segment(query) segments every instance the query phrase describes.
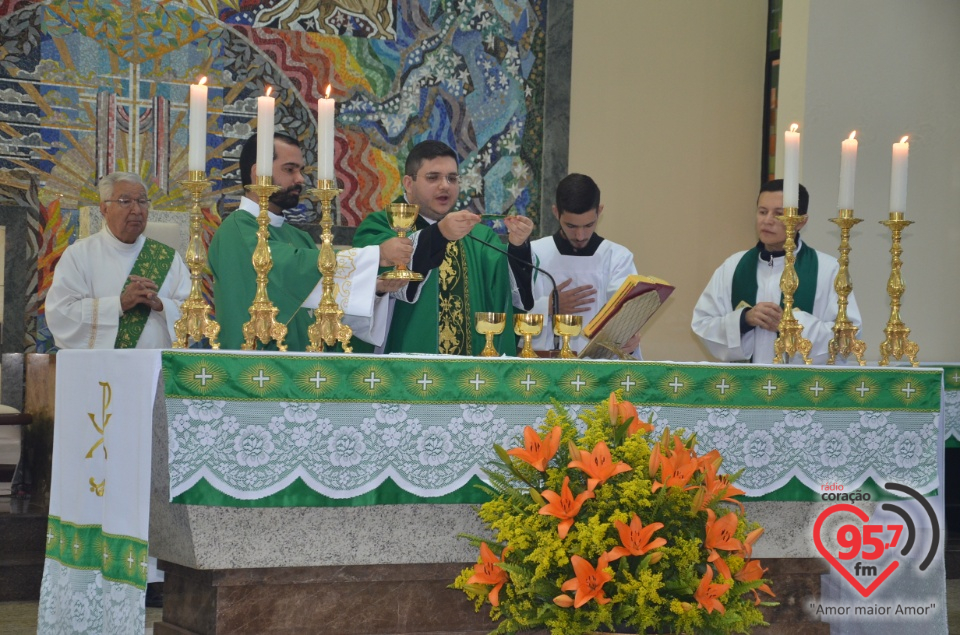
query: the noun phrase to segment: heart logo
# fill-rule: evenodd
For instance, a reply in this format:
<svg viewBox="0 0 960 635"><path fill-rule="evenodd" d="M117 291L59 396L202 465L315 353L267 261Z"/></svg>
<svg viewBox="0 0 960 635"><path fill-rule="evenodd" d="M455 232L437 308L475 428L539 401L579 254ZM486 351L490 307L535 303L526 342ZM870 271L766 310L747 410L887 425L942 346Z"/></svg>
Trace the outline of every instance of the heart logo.
<svg viewBox="0 0 960 635"><path fill-rule="evenodd" d="M817 549L824 558L865 598L872 594L900 564L898 561L891 562L873 581L869 586L864 587L856 577L841 564L837 558L826 549L821 540L821 528L828 516L840 512L848 512L854 514L865 524L870 517L861 509L853 505L841 503L830 506L819 515L814 526L814 542Z"/></svg>

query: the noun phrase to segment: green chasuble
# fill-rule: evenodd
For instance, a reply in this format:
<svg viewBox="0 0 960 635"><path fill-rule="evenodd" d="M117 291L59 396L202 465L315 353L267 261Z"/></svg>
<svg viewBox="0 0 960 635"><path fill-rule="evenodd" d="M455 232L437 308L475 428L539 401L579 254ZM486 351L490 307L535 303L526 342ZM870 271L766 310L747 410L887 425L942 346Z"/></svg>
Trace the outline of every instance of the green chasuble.
<svg viewBox="0 0 960 635"><path fill-rule="evenodd" d="M219 339L223 349L239 349L244 340L242 327L250 318L249 309L256 293L256 275L251 260L257 243L257 219L247 211L239 209L228 216L217 230L210 244L208 259L214 278L214 298L216 318L221 327ZM269 226L269 242L273 264L268 276L267 292L270 300L279 310L276 320L289 326L285 340L289 351L304 351L309 344L308 329L314 321L308 309L301 306L320 280L321 275L318 269L319 250L310 235L284 222L280 227ZM275 341L264 347L258 339L256 349L277 350Z"/></svg>
<svg viewBox="0 0 960 635"><path fill-rule="evenodd" d="M414 304L396 300L384 352L439 353L444 351L477 356L484 347L485 337L475 332L475 312L498 312L506 314L506 327L503 334L495 337L495 346L500 354L516 355L516 339L512 332L513 318L512 294L507 256L466 237L449 244L443 264L433 271L421 285L420 296ZM397 235L389 226L386 211L369 214L359 226L354 238L354 247L377 245ZM499 245L501 241L496 233L487 226L477 224L470 233L483 241ZM418 216L416 230L426 229L430 223Z"/></svg>

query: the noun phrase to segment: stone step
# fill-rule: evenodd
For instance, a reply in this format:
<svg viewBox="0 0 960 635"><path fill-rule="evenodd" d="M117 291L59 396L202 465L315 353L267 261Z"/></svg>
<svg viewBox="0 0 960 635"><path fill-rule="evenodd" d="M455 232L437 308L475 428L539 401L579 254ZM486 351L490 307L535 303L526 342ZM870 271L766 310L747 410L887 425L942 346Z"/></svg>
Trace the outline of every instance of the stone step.
<svg viewBox="0 0 960 635"><path fill-rule="evenodd" d="M45 513L29 510L25 513L9 513L10 506L4 506L4 511L0 513L0 558L0 563L10 556L18 556L25 553L38 553L42 556L45 550L45 537L47 529L47 517ZM4 499L0 499L1 506Z"/></svg>
<svg viewBox="0 0 960 635"><path fill-rule="evenodd" d="M0 569L3 573L0 577L0 602L17 601L39 601L43 569L43 552L26 554L20 557L12 556L0 559Z"/></svg>

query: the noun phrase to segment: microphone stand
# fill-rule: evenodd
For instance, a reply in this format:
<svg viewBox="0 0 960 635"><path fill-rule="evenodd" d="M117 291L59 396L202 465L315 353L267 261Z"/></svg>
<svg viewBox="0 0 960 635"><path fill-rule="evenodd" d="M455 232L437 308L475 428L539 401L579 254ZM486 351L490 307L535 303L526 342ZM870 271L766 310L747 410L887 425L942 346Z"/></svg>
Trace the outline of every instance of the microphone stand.
<svg viewBox="0 0 960 635"><path fill-rule="evenodd" d="M551 299L553 315L558 315L560 305L558 288L554 277L544 269L532 264L532 262L527 262L503 249L476 237L468 233L466 237L493 249L505 255L509 258L519 263L523 266L542 273L550 280L552 286ZM554 351L560 350L560 338L554 331ZM551 320L547 320L549 328L553 328ZM531 293L533 291L531 283Z"/></svg>

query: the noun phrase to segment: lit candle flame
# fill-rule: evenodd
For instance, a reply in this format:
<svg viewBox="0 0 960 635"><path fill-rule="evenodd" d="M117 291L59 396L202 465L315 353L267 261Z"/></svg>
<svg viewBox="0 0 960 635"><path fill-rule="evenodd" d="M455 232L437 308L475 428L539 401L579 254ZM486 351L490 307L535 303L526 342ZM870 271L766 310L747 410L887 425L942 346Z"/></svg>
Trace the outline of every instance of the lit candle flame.
<svg viewBox="0 0 960 635"><path fill-rule="evenodd" d="M856 135L856 130L855 130L851 132L848 138L852 140L853 139L855 139Z"/></svg>
<svg viewBox="0 0 960 635"><path fill-rule="evenodd" d="M909 137L910 136L906 135L901 138L900 143L907 143Z"/></svg>
<svg viewBox="0 0 960 635"><path fill-rule="evenodd" d="M331 86L329 83L326 88L325 94L325 98L330 98Z"/></svg>
<svg viewBox="0 0 960 635"><path fill-rule="evenodd" d="M266 88L265 95L266 96L270 96L272 89L271 85Z"/></svg>
<svg viewBox="0 0 960 635"><path fill-rule="evenodd" d="M199 79L198 84L199 85L203 85L206 83L207 79L207 77L205 76L203 76Z"/></svg>
<svg viewBox="0 0 960 635"><path fill-rule="evenodd" d="M797 123L793 123L790 128L790 132L797 132L799 127Z"/></svg>

